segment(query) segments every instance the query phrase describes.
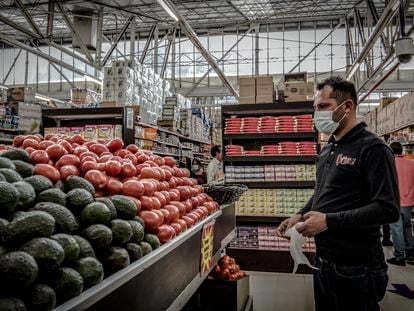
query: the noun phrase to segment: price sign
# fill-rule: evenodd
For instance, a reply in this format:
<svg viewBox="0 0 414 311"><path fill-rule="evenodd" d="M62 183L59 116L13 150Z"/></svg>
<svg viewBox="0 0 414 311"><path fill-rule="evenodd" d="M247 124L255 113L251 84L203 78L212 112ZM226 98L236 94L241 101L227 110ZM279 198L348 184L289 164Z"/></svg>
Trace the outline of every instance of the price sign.
<svg viewBox="0 0 414 311"><path fill-rule="evenodd" d="M204 274L211 268L212 264L213 248L214 228L215 220L212 221L208 223L207 223L203 226L201 244L200 268L200 272L202 276Z"/></svg>

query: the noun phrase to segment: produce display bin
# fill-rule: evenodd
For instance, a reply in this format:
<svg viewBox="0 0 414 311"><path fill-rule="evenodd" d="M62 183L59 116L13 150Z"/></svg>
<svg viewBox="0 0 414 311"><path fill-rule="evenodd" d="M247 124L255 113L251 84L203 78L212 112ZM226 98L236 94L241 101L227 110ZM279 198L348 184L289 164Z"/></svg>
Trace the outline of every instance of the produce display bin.
<svg viewBox="0 0 414 311"><path fill-rule="evenodd" d="M57 311L80 310L143 310L147 311L156 310L181 310L202 283L219 259L222 251L226 245L226 241L230 241L234 233L234 223L226 218L234 217L234 204L220 206L220 210L205 219L180 235L176 238L106 279L101 283L87 290L78 296L57 307ZM201 242L203 226L213 220L215 220L214 240L221 245L218 249L214 249L211 268L201 276L200 271Z"/></svg>

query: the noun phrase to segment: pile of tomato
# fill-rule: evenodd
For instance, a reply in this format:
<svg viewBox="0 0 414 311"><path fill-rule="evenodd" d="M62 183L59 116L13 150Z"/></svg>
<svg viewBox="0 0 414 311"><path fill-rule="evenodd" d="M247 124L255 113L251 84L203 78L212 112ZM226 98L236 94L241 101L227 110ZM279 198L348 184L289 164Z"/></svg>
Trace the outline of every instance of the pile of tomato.
<svg viewBox="0 0 414 311"><path fill-rule="evenodd" d="M210 275L210 278L218 280L237 280L242 278L246 276L246 273L243 271L241 271L239 265L236 264L235 259L229 256L226 255L221 258L220 259L217 265L215 266Z"/></svg>
<svg viewBox="0 0 414 311"><path fill-rule="evenodd" d="M39 135L15 136L13 146L19 148L23 148L30 154L30 162L35 166L34 174L43 175L56 183L60 180L64 181L70 176L74 175L82 177L89 181L96 189L96 196L109 196L121 194L130 197L134 201L137 208L137 215L143 219L145 223L146 231L157 234L163 244L219 209L219 205L212 198L203 192L203 187L197 184L197 180L190 178L189 170L176 167L176 160L171 157L161 157L148 151L139 150L137 146L132 144L124 148L124 142L120 139L90 141L86 142L79 134L71 137L49 134L43 137Z"/></svg>

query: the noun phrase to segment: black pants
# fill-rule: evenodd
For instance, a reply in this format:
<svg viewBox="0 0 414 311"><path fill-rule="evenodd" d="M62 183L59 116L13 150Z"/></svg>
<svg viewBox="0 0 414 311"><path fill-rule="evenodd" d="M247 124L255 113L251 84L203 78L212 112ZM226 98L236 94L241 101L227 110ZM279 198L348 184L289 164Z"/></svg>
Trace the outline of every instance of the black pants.
<svg viewBox="0 0 414 311"><path fill-rule="evenodd" d="M316 265L319 269L314 271L314 292L316 311L375 311L380 310L379 303L383 298L385 294L388 281L387 268L386 263L375 266L352 266L333 263L320 258L316 258Z"/></svg>
<svg viewBox="0 0 414 311"><path fill-rule="evenodd" d="M391 241L390 225L386 224L388 225L383 225L382 228L383 236L382 240L385 241Z"/></svg>

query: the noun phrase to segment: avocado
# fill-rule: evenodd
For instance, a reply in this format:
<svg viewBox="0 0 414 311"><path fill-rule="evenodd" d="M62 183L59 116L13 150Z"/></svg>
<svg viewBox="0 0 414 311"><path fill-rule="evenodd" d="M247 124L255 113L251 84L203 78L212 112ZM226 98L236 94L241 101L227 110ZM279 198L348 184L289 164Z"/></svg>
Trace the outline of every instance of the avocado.
<svg viewBox="0 0 414 311"><path fill-rule="evenodd" d="M39 194L38 198L38 202L48 202L58 204L62 206L66 206L66 194L60 190L55 188L54 188L43 191Z"/></svg>
<svg viewBox="0 0 414 311"><path fill-rule="evenodd" d="M0 310L3 311L27 311L27 309L24 303L24 302L17 298L11 297L7 297L3 298L0 298Z"/></svg>
<svg viewBox="0 0 414 311"><path fill-rule="evenodd" d="M116 219L117 217L117 213L116 209L114 205L110 199L105 197L99 197L101 198L96 198L95 201L103 203L107 206L111 213L111 220Z"/></svg>
<svg viewBox="0 0 414 311"><path fill-rule="evenodd" d="M54 290L49 286L45 284L35 284L30 290L27 295L27 299L26 299L29 310L38 311L49 311L55 308L56 304L56 294Z"/></svg>
<svg viewBox="0 0 414 311"><path fill-rule="evenodd" d="M28 152L23 149L19 149L15 148L17 149L11 149L4 152L0 155L0 157L6 158L12 160L21 160L21 161L29 163L30 162L30 158Z"/></svg>
<svg viewBox="0 0 414 311"><path fill-rule="evenodd" d="M34 167L32 164L24 162L20 160L15 160L11 162L14 164L16 171L22 178L26 178L32 176L34 171Z"/></svg>
<svg viewBox="0 0 414 311"><path fill-rule="evenodd" d="M59 304L60 304L68 300L81 294L84 286L84 282L82 276L75 270L71 268L67 267L62 267L57 270L54 279L53 286L52 286L55 290L57 296L57 300Z"/></svg>
<svg viewBox="0 0 414 311"><path fill-rule="evenodd" d="M159 239L156 235L152 234L145 234L145 238L144 238L146 242L148 242L151 246L153 251L154 250L161 246Z"/></svg>
<svg viewBox="0 0 414 311"><path fill-rule="evenodd" d="M65 185L63 181L61 180L60 180L55 184L54 188L61 190L63 192L65 192Z"/></svg>
<svg viewBox="0 0 414 311"><path fill-rule="evenodd" d="M95 190L93 186L90 182L83 178L78 176L72 176L68 177L65 184L65 188L66 192L68 192L74 189L79 188L85 189L93 195L95 195Z"/></svg>
<svg viewBox="0 0 414 311"><path fill-rule="evenodd" d="M19 194L15 186L10 183L6 182L0 182L0 216L9 216L15 209L18 203Z"/></svg>
<svg viewBox="0 0 414 311"><path fill-rule="evenodd" d="M32 185L24 181L21 181L13 183L13 185L16 189L18 193L18 200L17 204L16 209L21 210L26 210L34 205L36 198L36 193Z"/></svg>
<svg viewBox="0 0 414 311"><path fill-rule="evenodd" d="M145 223L142 218L138 217L140 216L136 216L135 215L134 220L139 222L142 226L145 230Z"/></svg>
<svg viewBox="0 0 414 311"><path fill-rule="evenodd" d="M46 190L50 189L54 187L53 183L47 178L41 175L34 175L24 179L24 181L25 181L32 185L36 193L37 194L38 194Z"/></svg>
<svg viewBox="0 0 414 311"><path fill-rule="evenodd" d="M0 245L4 240L4 236L7 226L9 222L6 219L0 218Z"/></svg>
<svg viewBox="0 0 414 311"><path fill-rule="evenodd" d="M100 224L96 224L88 227L83 231L82 235L91 243L94 248L94 250L107 247L111 245L113 237L112 232L107 226Z"/></svg>
<svg viewBox="0 0 414 311"><path fill-rule="evenodd" d="M113 243L115 244L122 245L128 242L131 238L133 234L132 228L128 221L123 220L119 219L116 219L111 221L110 226L113 236Z"/></svg>
<svg viewBox="0 0 414 311"><path fill-rule="evenodd" d="M39 271L38 266L34 258L30 255L24 252L18 251L14 251L6 254L0 257L0 288L5 292L18 290L20 291L24 289L33 284L37 277Z"/></svg>
<svg viewBox="0 0 414 311"><path fill-rule="evenodd" d="M79 187L68 192L66 195L67 206L74 214L79 215L82 211L84 207L94 202L93 195L88 191Z"/></svg>
<svg viewBox="0 0 414 311"><path fill-rule="evenodd" d="M53 217L49 214L45 212L41 211L30 211L28 212L24 212L24 214L14 219L8 223L4 237L5 242L15 246L17 246L31 239L38 237L50 237L53 233L55 226L55 221Z"/></svg>
<svg viewBox="0 0 414 311"><path fill-rule="evenodd" d="M79 258L89 257L93 257L96 258L96 256L94 250L92 246L86 239L82 237L77 235L73 235L72 237L76 240L79 246L80 250Z"/></svg>
<svg viewBox="0 0 414 311"><path fill-rule="evenodd" d="M62 234L56 234L50 237L54 240L56 241L60 244L64 251L64 257L63 264L67 264L79 258L80 252L80 248L75 238L70 235L61 233Z"/></svg>
<svg viewBox="0 0 414 311"><path fill-rule="evenodd" d="M30 254L35 259L38 265L41 272L49 272L59 267L62 263L64 259L65 255L63 247L59 243L54 240L50 238L34 238L28 242L23 245L19 250Z"/></svg>
<svg viewBox="0 0 414 311"><path fill-rule="evenodd" d="M131 262L133 262L139 259L143 256L143 252L141 246L137 244L133 243L127 243L126 245L126 249L128 252L130 259Z"/></svg>
<svg viewBox="0 0 414 311"><path fill-rule="evenodd" d="M14 163L9 159L2 157L0 157L0 168L6 168L14 170L16 170L16 167Z"/></svg>
<svg viewBox="0 0 414 311"><path fill-rule="evenodd" d="M132 236L130 240L130 242L138 244L143 240L145 232L144 231L144 227L138 221L134 220L129 220L131 221L128 221L131 226L133 235Z"/></svg>
<svg viewBox="0 0 414 311"><path fill-rule="evenodd" d="M56 222L55 233L64 233L71 234L79 228L79 224L77 220L70 210L65 207L58 204L45 202L40 202L42 203L37 203L34 207L29 210L34 211L43 211L48 213L53 216Z"/></svg>
<svg viewBox="0 0 414 311"><path fill-rule="evenodd" d="M96 258L90 257L86 257L76 260L73 264L73 268L83 277L84 281L85 287L90 287L102 282L104 275L104 270L102 265Z"/></svg>
<svg viewBox="0 0 414 311"><path fill-rule="evenodd" d="M136 206L134 202L132 200L125 196L121 195L113 195L111 199L117 211L117 214L118 218L126 220L133 220L136 215Z"/></svg>
<svg viewBox="0 0 414 311"><path fill-rule="evenodd" d="M0 245L0 256L1 256L7 253L7 251L4 247Z"/></svg>
<svg viewBox="0 0 414 311"><path fill-rule="evenodd" d="M105 259L104 261L105 273L109 275L114 273L126 267L130 264L130 260L128 252L124 249L125 248L115 246L110 248L108 254Z"/></svg>
<svg viewBox="0 0 414 311"><path fill-rule="evenodd" d="M1 168L0 170L0 174L4 176L7 182L12 183L23 180L22 178L15 170L6 168Z"/></svg>
<svg viewBox="0 0 414 311"><path fill-rule="evenodd" d="M152 248L150 244L148 242L142 241L140 244L140 245L142 249L143 256L144 256L150 253L151 251L152 253Z"/></svg>
<svg viewBox="0 0 414 311"><path fill-rule="evenodd" d="M95 203L88 204L82 211L80 215L80 220L83 226L86 226L94 224L106 224L110 221L111 215L110 211L107 206L103 203L97 202L93 202Z"/></svg>

